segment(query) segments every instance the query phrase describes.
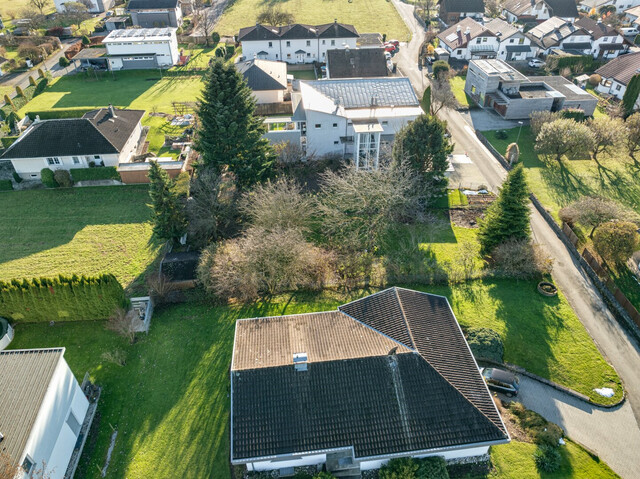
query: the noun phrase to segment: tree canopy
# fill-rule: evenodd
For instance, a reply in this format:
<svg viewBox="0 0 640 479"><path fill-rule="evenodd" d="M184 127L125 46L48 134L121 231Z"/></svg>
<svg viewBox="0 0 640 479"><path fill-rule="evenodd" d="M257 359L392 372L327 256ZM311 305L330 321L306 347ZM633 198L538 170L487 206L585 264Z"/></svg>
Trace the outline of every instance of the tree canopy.
<svg viewBox="0 0 640 479"><path fill-rule="evenodd" d="M156 161L151 161L148 175L150 183L149 192L151 200L153 229L154 235L163 240L170 240L177 242L183 236L186 231L186 220L182 205L178 196L173 187L173 182L164 169L162 169Z"/></svg>

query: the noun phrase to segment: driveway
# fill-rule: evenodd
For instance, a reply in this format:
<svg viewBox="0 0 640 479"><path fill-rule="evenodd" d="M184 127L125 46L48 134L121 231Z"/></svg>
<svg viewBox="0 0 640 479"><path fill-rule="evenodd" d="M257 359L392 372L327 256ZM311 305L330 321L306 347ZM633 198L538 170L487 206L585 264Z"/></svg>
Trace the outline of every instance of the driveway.
<svg viewBox="0 0 640 479"><path fill-rule="evenodd" d="M481 131L504 129L511 129L519 126L518 120L507 120L498 115L495 111L483 109L479 107L460 112L463 118L475 129ZM523 122L528 124L528 119Z"/></svg>
<svg viewBox="0 0 640 479"><path fill-rule="evenodd" d="M594 408L554 390L548 390L540 385L531 385L521 398L528 407L562 426L570 436L596 453L624 478L638 479L640 469L640 355L640 347L637 341L623 329L607 308L600 295L587 276L540 214L532 207L531 225L533 238L555 260L553 277L577 315L603 355L614 367L624 383L627 395L626 403L614 410ZM496 192L507 173L494 157L478 140L473 129L456 110L444 110L437 115L447 122L457 149L467 153L484 177L488 186ZM411 80L416 90L421 90L423 80L417 66L417 58L412 62L410 58L401 57L399 67ZM415 36L422 35L414 21L407 21L407 11L413 7L393 1Z"/></svg>

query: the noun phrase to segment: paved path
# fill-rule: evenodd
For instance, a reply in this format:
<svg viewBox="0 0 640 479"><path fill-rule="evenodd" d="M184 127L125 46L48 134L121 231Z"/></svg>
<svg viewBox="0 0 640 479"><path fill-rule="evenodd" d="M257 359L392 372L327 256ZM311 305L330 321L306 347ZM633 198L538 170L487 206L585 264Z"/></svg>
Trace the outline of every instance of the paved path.
<svg viewBox="0 0 640 479"><path fill-rule="evenodd" d="M640 474L640 345L619 324L608 310L596 289L566 248L535 208L532 212L531 223L534 240L542 245L555 262L553 277L581 321L606 359L614 366L624 383L628 400L623 406L613 409L603 409L595 408L546 386L527 380L522 399L526 405L562 427L568 435L596 453L624 478L637 479ZM478 140L473 129L458 111L446 110L438 114L441 119L446 120L457 149L467 152L485 178L488 186L496 192L506 176L506 172L492 155ZM414 61L401 55L398 64L402 72L410 78L416 90L421 91L423 87L423 77L417 67L417 57ZM410 11L411 6L393 0L405 22L414 33L414 37L422 36L421 27L417 28ZM408 47L409 53L415 50Z"/></svg>

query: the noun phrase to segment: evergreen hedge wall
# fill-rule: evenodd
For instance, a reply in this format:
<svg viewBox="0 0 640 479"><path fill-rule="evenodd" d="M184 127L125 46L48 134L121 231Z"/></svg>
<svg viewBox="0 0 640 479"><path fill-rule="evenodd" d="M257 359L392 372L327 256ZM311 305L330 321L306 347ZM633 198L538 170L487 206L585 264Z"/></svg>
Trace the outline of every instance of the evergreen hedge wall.
<svg viewBox="0 0 640 479"><path fill-rule="evenodd" d="M0 281L0 315L17 322L66 321L106 319L110 317L117 307L123 307L126 303L124 291L121 285L113 275L106 274L96 277L60 276L52 278L35 278L31 280L14 280L7 282Z"/></svg>

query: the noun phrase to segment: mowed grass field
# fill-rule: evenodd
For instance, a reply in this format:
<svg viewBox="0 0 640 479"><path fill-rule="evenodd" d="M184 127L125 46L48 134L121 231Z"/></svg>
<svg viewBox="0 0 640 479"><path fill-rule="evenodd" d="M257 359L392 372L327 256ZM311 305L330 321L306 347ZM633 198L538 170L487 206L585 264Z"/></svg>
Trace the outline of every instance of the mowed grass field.
<svg viewBox="0 0 640 479"><path fill-rule="evenodd" d="M241 28L251 26L256 23L256 18L260 11L269 6L275 6L294 15L295 22L314 25L330 23L337 19L339 23L353 24L359 33L377 33L386 34L388 39L396 39L400 41L408 41L409 31L393 5L390 1L384 0L280 0L273 1L257 0L237 0L228 6L216 26L216 30L222 35L237 35Z"/></svg>
<svg viewBox="0 0 640 479"><path fill-rule="evenodd" d="M76 377L81 378L87 370L94 381L104 387L94 436L89 438L77 477L100 479L113 427L119 431L106 477L114 479L172 479L178 477L201 479L229 479L229 374L235 319L332 310L343 303L371 293L376 290L359 290L347 295L331 292L278 297L244 306L213 306L198 301L156 309L148 335L140 335L135 345L130 345L98 322L43 324L18 324L12 348L66 346L66 358ZM486 326L499 330L505 339L505 360L526 364L534 372L559 380L584 392L597 385L612 384L620 398L619 382L605 382L616 375L599 355L593 343L563 298L545 298L535 293L535 282L480 281L458 286L420 287L423 291L447 295L462 327ZM494 449L497 478L536 477L532 457L534 446L512 444ZM568 445L562 472L552 477L616 477L574 445ZM126 365L119 366L106 361L103 354L117 350L125 352Z"/></svg>
<svg viewBox="0 0 640 479"><path fill-rule="evenodd" d="M157 258L160 246L152 241L148 188L144 186L129 186L125 187L96 187L8 192L2 195L2 208L0 212L0 235L3 245L0 249L0 279L27 278L61 274L96 275L103 273L113 273L124 286L135 286L143 280L142 275Z"/></svg>
<svg viewBox="0 0 640 479"><path fill-rule="evenodd" d="M112 75L104 72L99 74L98 79L84 74L66 76L55 79L45 91L33 99L19 112L20 117L30 111L61 110L83 108L104 107L112 103L115 107L174 113L172 102L195 102L199 97L202 87L201 76L165 76L161 79L159 71L132 71L128 72L117 72Z"/></svg>

